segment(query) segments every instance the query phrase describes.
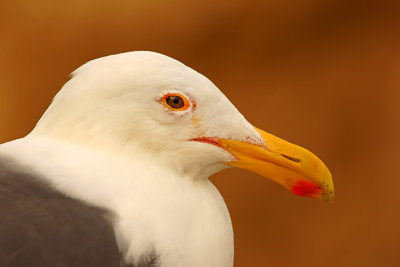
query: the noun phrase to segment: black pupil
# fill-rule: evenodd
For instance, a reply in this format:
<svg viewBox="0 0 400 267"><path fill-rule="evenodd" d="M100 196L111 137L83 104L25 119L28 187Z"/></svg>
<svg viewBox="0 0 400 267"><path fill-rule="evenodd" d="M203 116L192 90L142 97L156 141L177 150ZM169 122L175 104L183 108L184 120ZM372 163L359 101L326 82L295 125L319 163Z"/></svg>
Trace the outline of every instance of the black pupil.
<svg viewBox="0 0 400 267"><path fill-rule="evenodd" d="M167 104L171 107L175 109L179 109L183 107L184 106L184 102L182 98L178 96L168 96L166 99Z"/></svg>

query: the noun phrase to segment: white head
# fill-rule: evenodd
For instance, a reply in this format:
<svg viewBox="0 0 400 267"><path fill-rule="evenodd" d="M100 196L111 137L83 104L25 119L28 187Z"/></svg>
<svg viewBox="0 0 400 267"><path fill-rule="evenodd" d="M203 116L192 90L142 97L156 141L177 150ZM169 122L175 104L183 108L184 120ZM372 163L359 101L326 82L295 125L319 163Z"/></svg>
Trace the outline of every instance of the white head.
<svg viewBox="0 0 400 267"><path fill-rule="evenodd" d="M228 166L222 163L232 160L233 156L225 150L209 144L190 140L203 137L214 137L249 141L262 144L262 139L259 133L255 130L212 82L202 75L172 58L153 52L130 52L105 57L90 61L73 72L72 78L57 95L51 105L37 125L32 134L57 138L91 146L98 149L113 150L118 153L125 150L125 157L132 153L149 153L142 155L150 157L157 162L163 162L175 168L177 172L193 173L196 177L207 177L214 172ZM173 100L178 101L175 109L168 105ZM186 103L180 102L178 96Z"/></svg>
<svg viewBox="0 0 400 267"><path fill-rule="evenodd" d="M328 199L333 198L333 185L330 173L324 164L311 152L284 141L253 127L238 111L210 80L197 72L177 61L166 56L152 52L130 52L104 57L91 61L77 69L73 74L71 80L65 84L31 134L59 139L111 153L122 158L141 157L158 164L165 164L180 175L201 178L206 178L213 173L231 165L248 169L274 180L299 195Z"/></svg>

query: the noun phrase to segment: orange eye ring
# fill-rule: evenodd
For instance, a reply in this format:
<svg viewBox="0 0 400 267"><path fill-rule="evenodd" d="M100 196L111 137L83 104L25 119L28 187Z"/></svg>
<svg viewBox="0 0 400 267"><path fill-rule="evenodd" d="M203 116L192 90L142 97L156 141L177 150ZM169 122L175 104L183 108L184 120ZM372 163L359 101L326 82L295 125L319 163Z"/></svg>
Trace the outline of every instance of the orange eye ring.
<svg viewBox="0 0 400 267"><path fill-rule="evenodd" d="M165 107L166 106L168 108L173 111L183 111L188 109L190 105L190 103L188 99L184 96L178 93L168 93L162 97L161 101Z"/></svg>

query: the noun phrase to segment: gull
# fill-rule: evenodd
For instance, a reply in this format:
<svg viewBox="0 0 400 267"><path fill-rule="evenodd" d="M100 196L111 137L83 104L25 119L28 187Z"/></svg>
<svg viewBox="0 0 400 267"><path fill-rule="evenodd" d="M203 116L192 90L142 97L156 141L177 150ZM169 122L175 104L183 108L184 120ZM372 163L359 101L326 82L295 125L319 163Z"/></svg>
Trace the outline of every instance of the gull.
<svg viewBox="0 0 400 267"><path fill-rule="evenodd" d="M226 97L209 79L174 59L154 52L137 51L113 55L93 60L78 68L58 93L32 132L25 137L0 145L0 265L13 267L22 266L50 266L54 267L77 266L115 267L119 266L150 267L233 267L234 244L231 219L223 198L208 178L213 174L229 167L243 168L268 178L298 195L331 201L334 195L332 177L325 164L309 151L278 138L251 125Z"/></svg>

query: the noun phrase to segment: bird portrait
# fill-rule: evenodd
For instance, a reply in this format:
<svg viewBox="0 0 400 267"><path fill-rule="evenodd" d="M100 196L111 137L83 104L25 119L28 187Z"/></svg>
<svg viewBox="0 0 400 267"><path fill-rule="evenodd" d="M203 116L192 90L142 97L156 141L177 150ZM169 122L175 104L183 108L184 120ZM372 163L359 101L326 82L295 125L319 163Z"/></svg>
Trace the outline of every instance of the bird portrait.
<svg viewBox="0 0 400 267"><path fill-rule="evenodd" d="M61 89L32 131L24 137L0 144L0 267L41 266L63 267L67 266L104 267L130 266L139 267L232 267L234 258L234 233L229 212L221 194L208 177L226 168L236 167L250 171L271 180L299 196L332 201L334 194L332 175L321 160L305 148L290 143L252 125L209 79L182 63L163 54L145 51L134 51L107 56L89 61L73 72L70 79Z"/></svg>
<svg viewBox="0 0 400 267"><path fill-rule="evenodd" d="M400 125L399 107L400 91L400 0L277 1L273 0L195 1L176 0L172 1L17 0L0 2L0 267L339 267L399 267L400 219L400 174L398 169Z"/></svg>

